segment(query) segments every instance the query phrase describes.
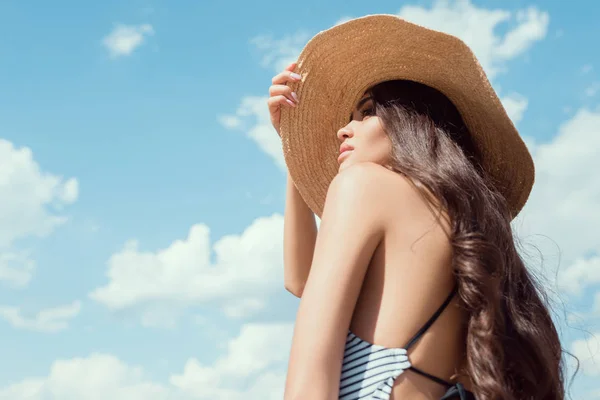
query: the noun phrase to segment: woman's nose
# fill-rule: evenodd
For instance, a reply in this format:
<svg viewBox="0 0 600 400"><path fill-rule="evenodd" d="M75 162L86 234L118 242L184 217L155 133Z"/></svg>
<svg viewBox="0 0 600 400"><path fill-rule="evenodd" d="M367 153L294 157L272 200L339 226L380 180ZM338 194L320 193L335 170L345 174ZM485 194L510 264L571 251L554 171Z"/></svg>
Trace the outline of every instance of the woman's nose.
<svg viewBox="0 0 600 400"><path fill-rule="evenodd" d="M337 131L337 137L340 141L344 141L345 139L350 138L353 136L353 132L352 131L347 124L346 126Z"/></svg>

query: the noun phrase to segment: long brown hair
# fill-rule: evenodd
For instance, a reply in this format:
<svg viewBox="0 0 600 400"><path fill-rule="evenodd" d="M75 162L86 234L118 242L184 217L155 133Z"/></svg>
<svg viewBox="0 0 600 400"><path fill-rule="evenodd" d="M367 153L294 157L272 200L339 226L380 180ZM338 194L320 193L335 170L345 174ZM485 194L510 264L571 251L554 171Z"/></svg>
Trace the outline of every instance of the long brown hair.
<svg viewBox="0 0 600 400"><path fill-rule="evenodd" d="M392 142L392 169L407 176L425 196L427 191L435 197L438 210L443 210L450 220L450 238L453 249L453 265L461 306L467 310L466 333L466 346L467 372L474 385L473 392L478 400L521 400L526 399L563 400L565 395L563 375L564 363L559 335L551 317L544 292L527 269L515 246L511 224L511 216L505 199L493 186L478 162L477 149L471 139L459 113L451 102L441 93L429 87L411 81L386 81L368 90L374 99L375 111Z"/></svg>

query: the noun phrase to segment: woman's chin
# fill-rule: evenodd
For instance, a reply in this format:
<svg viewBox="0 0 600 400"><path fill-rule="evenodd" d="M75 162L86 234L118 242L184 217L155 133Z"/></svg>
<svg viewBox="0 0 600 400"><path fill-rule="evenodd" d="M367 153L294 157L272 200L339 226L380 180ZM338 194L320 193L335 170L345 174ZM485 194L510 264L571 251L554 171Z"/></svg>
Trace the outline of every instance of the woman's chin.
<svg viewBox="0 0 600 400"><path fill-rule="evenodd" d="M339 166L338 173L342 171L346 168L348 167L353 163L350 160L346 159L342 161Z"/></svg>

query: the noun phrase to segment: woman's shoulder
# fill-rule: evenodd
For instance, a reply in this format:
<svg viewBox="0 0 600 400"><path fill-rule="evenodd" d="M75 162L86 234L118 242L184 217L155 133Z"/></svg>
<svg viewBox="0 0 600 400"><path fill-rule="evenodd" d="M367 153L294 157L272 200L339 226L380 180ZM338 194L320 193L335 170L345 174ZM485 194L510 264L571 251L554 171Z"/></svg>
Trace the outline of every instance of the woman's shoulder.
<svg viewBox="0 0 600 400"><path fill-rule="evenodd" d="M422 193L409 178L402 174L391 170L378 164L370 162L362 162L350 166L339 172L333 179L329 188L329 192L333 192L342 190L350 194L360 195L365 197L379 205L394 204L398 207L403 204L410 203L419 203L426 206L426 200Z"/></svg>
<svg viewBox="0 0 600 400"><path fill-rule="evenodd" d="M333 179L329 188L329 192L341 189L358 192L359 193L370 194L374 197L379 197L382 195L392 196L395 192L396 195L409 194L413 191L409 179L403 175L378 164L370 162L362 162L350 166L339 172ZM388 193L387 188L394 189Z"/></svg>
<svg viewBox="0 0 600 400"><path fill-rule="evenodd" d="M343 202L353 198L355 207L365 207L365 210L354 210L366 217L372 217L393 223L410 220L417 223L421 221L429 226L438 214L433 208L428 196L429 194L425 188L420 189L406 176L375 163L367 162L361 162L350 166L339 172L332 181L327 195L330 202Z"/></svg>

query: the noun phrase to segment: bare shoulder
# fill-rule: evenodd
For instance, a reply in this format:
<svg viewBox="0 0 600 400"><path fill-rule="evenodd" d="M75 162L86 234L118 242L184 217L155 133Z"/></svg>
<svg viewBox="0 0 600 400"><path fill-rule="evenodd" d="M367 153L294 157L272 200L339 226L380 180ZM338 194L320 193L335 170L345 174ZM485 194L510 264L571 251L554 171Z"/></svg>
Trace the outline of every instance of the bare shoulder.
<svg viewBox="0 0 600 400"><path fill-rule="evenodd" d="M425 198L407 177L375 163L365 162L350 166L339 173L332 181L328 191L326 202L335 203L350 202L355 207L364 206L364 209L355 209L354 213L368 214L372 217L390 218L390 210L394 210L393 215L398 216L403 215L409 218L416 218L422 216L428 219L429 207ZM424 213L414 212L418 210L426 211Z"/></svg>
<svg viewBox="0 0 600 400"><path fill-rule="evenodd" d="M370 220L381 219L382 215L381 208L385 203L385 199L382 198L381 194L391 182L392 174L394 173L379 165L365 162L353 165L339 172L332 181L328 189L325 205L324 214L332 214L334 207L339 212L345 212L359 218L353 218L357 220L366 218Z"/></svg>
<svg viewBox="0 0 600 400"><path fill-rule="evenodd" d="M394 194L398 191L409 191L413 190L410 186L407 179L401 175L375 163L367 162L363 162L350 166L343 170L335 176L330 185L328 192L328 196L332 193L344 192L346 194L351 194L355 196L359 196L376 201L381 198L383 193L386 197L393 192L387 193L386 189L394 189Z"/></svg>

